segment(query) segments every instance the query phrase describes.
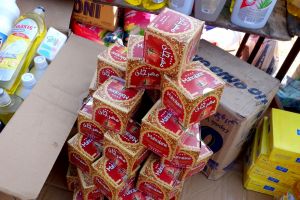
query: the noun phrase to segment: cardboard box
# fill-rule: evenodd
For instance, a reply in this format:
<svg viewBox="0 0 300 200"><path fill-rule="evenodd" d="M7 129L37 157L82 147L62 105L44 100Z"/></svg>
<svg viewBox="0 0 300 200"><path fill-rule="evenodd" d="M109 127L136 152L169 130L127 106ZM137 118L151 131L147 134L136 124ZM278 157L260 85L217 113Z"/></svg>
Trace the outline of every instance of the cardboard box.
<svg viewBox="0 0 300 200"><path fill-rule="evenodd" d="M94 98L90 97L89 98L79 111L78 114L78 124L77 122L78 128L78 132L86 136L93 137L96 142L102 143L104 138L104 134L105 130L95 121L92 119L93 109L93 99Z"/></svg>
<svg viewBox="0 0 300 200"><path fill-rule="evenodd" d="M178 121L174 114L168 109L162 106L160 99L142 119L140 139L141 143L147 148L156 154L162 157L172 160L176 153L180 140L183 135L184 131Z"/></svg>
<svg viewBox="0 0 300 200"><path fill-rule="evenodd" d="M161 87L161 78L162 74L156 69L148 65L144 62L144 36L130 35L129 37L128 46L128 50L126 74L126 86L130 88L132 87L135 88L156 89L160 89Z"/></svg>
<svg viewBox="0 0 300 200"><path fill-rule="evenodd" d="M257 120L261 117L273 98L277 91L279 86L279 81L273 78L264 72L225 52L221 49L201 40L200 45L201 47L194 61L199 61L205 66L226 82L226 85L216 114L206 119L201 122L202 128L202 138L209 147L214 151L214 155L206 171L210 179L216 180L225 174L229 166L236 158L240 152L244 143L247 139L249 133L252 127L256 125Z"/></svg>
<svg viewBox="0 0 300 200"><path fill-rule="evenodd" d="M270 142L270 154L269 159L273 161L293 165L300 170L300 150L299 146L300 142L300 128L299 124L300 120L300 114L290 112L277 109L272 109L271 121ZM299 176L300 175L300 171L298 171Z"/></svg>
<svg viewBox="0 0 300 200"><path fill-rule="evenodd" d="M68 152L69 162L71 163L80 169L85 173L91 173L91 165L95 160L101 156L101 146L91 137L83 135L82 135L78 133L68 141Z"/></svg>
<svg viewBox="0 0 300 200"><path fill-rule="evenodd" d="M129 120L137 109L142 97L144 90L138 89L129 88L125 88L125 80L111 77L97 89L93 96L94 99L93 104L93 119L106 129L112 131L116 133L123 133L126 129Z"/></svg>
<svg viewBox="0 0 300 200"><path fill-rule="evenodd" d="M161 72L168 75L172 76L177 77L183 67L190 62L192 58L196 53L198 46L199 41L204 24L203 22L170 9L166 8L149 24L145 32L145 41L144 54L145 62L149 65L155 68Z"/></svg>
<svg viewBox="0 0 300 200"><path fill-rule="evenodd" d="M223 90L225 83L218 77L198 62L193 62L188 65L186 70L184 70L178 80L178 79L171 78L165 75L163 76L162 85L162 104L175 112L180 121L184 127L188 128L192 124L198 123L204 119L216 113Z"/></svg>
<svg viewBox="0 0 300 200"><path fill-rule="evenodd" d="M82 23L92 25L98 26L102 28L106 29L110 31L114 31L118 23L118 7L106 5L99 3L97 3L91 0L76 0L78 1L74 1L74 5L73 9L72 18Z"/></svg>
<svg viewBox="0 0 300 200"><path fill-rule="evenodd" d="M70 164L69 164L67 173L66 178L67 182L67 186L68 190L74 192L72 191L76 191L74 190L79 187L79 181L78 176L77 169L74 165Z"/></svg>
<svg viewBox="0 0 300 200"><path fill-rule="evenodd" d="M105 157L116 162L120 166L126 169L127 173L130 174L137 169L142 162L147 158L150 152L141 144L139 140L140 134L140 127L137 123L130 119L125 132L125 133L121 134L117 134L109 132L105 134L104 144L104 148L103 153Z"/></svg>
<svg viewBox="0 0 300 200"><path fill-rule="evenodd" d="M122 46L118 44L115 44L111 46L105 51L104 51L98 55L97 76L97 81L98 87L102 84L112 76L116 76L121 78L125 78L125 74L127 62L127 47Z"/></svg>

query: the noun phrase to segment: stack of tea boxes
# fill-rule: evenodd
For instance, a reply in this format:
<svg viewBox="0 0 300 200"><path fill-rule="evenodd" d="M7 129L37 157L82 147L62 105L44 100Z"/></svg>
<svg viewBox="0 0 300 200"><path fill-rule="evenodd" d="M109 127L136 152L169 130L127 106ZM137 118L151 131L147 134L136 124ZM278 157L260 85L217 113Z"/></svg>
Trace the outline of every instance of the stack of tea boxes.
<svg viewBox="0 0 300 200"><path fill-rule="evenodd" d="M224 82L205 68L198 62L191 62L192 58L196 52L204 23L166 8L148 27L145 34L145 38L141 36L130 36L128 48L117 44L110 47L98 56L97 81L98 88L83 106L78 115L78 133L68 141L69 151L69 160L77 169L71 167L67 176L69 187L75 190L74 199L101 199L106 198L115 200L152 199L162 200L179 199L184 181L189 177L203 170L212 152L201 139L199 122L215 113L224 88ZM144 91L161 90L161 96L143 118L140 124L133 120L134 116L140 113L146 106L142 101Z"/></svg>
<svg viewBox="0 0 300 200"><path fill-rule="evenodd" d="M247 189L275 196L281 195L292 189L300 180L300 114L292 113L284 110L272 109L270 120L266 117L263 119L256 132L253 145L249 150L245 165L244 185Z"/></svg>

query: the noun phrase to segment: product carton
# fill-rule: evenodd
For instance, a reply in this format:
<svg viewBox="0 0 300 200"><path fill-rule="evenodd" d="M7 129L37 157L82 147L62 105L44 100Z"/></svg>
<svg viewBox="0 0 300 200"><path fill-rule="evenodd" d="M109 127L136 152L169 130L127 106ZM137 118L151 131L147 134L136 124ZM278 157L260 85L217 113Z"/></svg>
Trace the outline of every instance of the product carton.
<svg viewBox="0 0 300 200"><path fill-rule="evenodd" d="M93 177L93 181L97 188L101 190L102 194L104 194L108 199L115 200L119 200L119 198L125 194L128 190L134 187L134 177L137 171L136 169L136 171L132 173L132 178L129 178L126 173L125 169L118 166L112 161L107 159L103 157L98 160L92 165L93 171L92 175Z"/></svg>
<svg viewBox="0 0 300 200"><path fill-rule="evenodd" d="M262 71L256 68L205 41L201 40L200 45L201 47L194 61L199 61L205 66L226 82L226 85L216 114L202 121L201 120L202 130L202 138L214 153L214 154L205 171L210 179L216 180L225 174L230 165L236 158L240 152L244 143L248 137L251 128L255 126L258 119L263 115L264 111L268 108L278 89L280 82Z"/></svg>
<svg viewBox="0 0 300 200"><path fill-rule="evenodd" d="M95 199L99 200L103 200L104 198L103 194L101 193L100 189L96 188L96 187L93 182L92 176L88 174L83 173L79 168L77 168L79 181L83 198L83 200L95 200Z"/></svg>
<svg viewBox="0 0 300 200"><path fill-rule="evenodd" d="M144 36L130 35L129 38L128 46L128 50L126 74L126 86L130 88L132 87L135 88L156 89L160 89L161 78L161 74L157 69L152 67L144 62L144 58L143 54L144 48Z"/></svg>
<svg viewBox="0 0 300 200"><path fill-rule="evenodd" d="M269 159L273 161L293 165L300 170L300 150L299 146L300 142L300 114L290 112L282 110L276 109L272 109L271 119L270 144L270 154ZM297 172L300 174L300 171Z"/></svg>
<svg viewBox="0 0 300 200"><path fill-rule="evenodd" d="M147 194L143 193L135 188L133 188L129 190L121 197L120 196L120 200L153 200L155 199L151 197L146 195Z"/></svg>
<svg viewBox="0 0 300 200"><path fill-rule="evenodd" d="M179 148L176 153L176 154L172 160L164 159L163 158L163 162L169 165L180 168L186 168L195 166L198 160L201 151L200 144L201 135L200 130L200 125L198 124L194 124L188 131L184 133L182 138L181 139L179 144Z"/></svg>
<svg viewBox="0 0 300 200"><path fill-rule="evenodd" d="M79 181L78 176L77 169L74 165L70 164L69 164L66 177L67 182L67 186L68 190L73 191L71 192L75 191L75 189L79 187Z"/></svg>
<svg viewBox="0 0 300 200"><path fill-rule="evenodd" d="M75 190L73 196L73 200L85 200L83 198L83 194L81 189L79 188Z"/></svg>
<svg viewBox="0 0 300 200"><path fill-rule="evenodd" d="M106 29L110 31L114 31L118 23L118 7L114 6L105 5L100 3L97 3L91 0L75 0L74 3L72 18L79 22L86 24L97 26Z"/></svg>
<svg viewBox="0 0 300 200"><path fill-rule="evenodd" d="M176 153L180 140L184 133L184 131L178 121L174 114L168 109L161 105L160 99L150 110L144 117L142 120L140 139L141 143L150 150L156 154L167 159L172 160Z"/></svg>
<svg viewBox="0 0 300 200"><path fill-rule="evenodd" d="M73 164L80 169L85 173L91 173L91 165L97 158L101 156L101 149L100 144L95 141L92 137L86 136L78 133L68 141L68 152L69 162Z"/></svg>
<svg viewBox="0 0 300 200"><path fill-rule="evenodd" d="M170 199L175 196L175 195L181 187L181 183L178 180L179 175L180 177L181 169L173 167L168 165L164 165L160 160L160 158L152 154L147 160L140 172L137 185L137 189L152 197L160 199Z"/></svg>
<svg viewBox="0 0 300 200"><path fill-rule="evenodd" d="M190 62L192 58L196 53L201 34L204 24L205 23L196 19L166 8L149 24L145 32L145 41L144 54L145 62L149 65L155 68L161 72L174 77L178 75L183 67Z"/></svg>
<svg viewBox="0 0 300 200"><path fill-rule="evenodd" d="M188 127L192 124L198 123L202 120L216 113L223 90L225 83L218 77L198 62L193 62L188 65L186 70L184 70L178 80L175 78L171 78L165 75L164 76L162 82L162 101L163 105L171 109L177 116L184 127Z"/></svg>
<svg viewBox="0 0 300 200"><path fill-rule="evenodd" d="M125 74L127 62L127 47L118 44L114 44L105 51L104 51L98 55L97 76L97 81L98 87L102 84L112 76L123 78L125 77Z"/></svg>
<svg viewBox="0 0 300 200"><path fill-rule="evenodd" d="M123 133L126 129L129 120L137 109L142 97L144 90L138 89L129 88L125 88L125 80L114 77L111 77L97 89L93 96L94 100L93 105L93 119L106 129L112 131L116 133Z"/></svg>
<svg viewBox="0 0 300 200"><path fill-rule="evenodd" d="M126 129L126 131L122 134L115 134L108 131L105 135L104 143L104 147L103 153L105 157L116 162L120 166L126 169L127 173L130 174L138 168L139 166L149 154L149 151L139 142L140 132L140 127L137 123L130 119Z"/></svg>
<svg viewBox="0 0 300 200"><path fill-rule="evenodd" d="M92 119L93 109L93 98L91 97L89 97L86 102L79 111L78 114L78 122L77 124L78 128L78 132L82 134L83 135L93 137L96 142L102 143L104 138L104 134L105 130L95 121Z"/></svg>

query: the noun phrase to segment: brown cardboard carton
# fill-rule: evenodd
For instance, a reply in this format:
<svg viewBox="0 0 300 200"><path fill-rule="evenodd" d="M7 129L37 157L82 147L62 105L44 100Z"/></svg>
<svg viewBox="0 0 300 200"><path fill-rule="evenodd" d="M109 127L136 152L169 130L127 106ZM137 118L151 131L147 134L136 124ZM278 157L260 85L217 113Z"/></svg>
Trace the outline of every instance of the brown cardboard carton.
<svg viewBox="0 0 300 200"><path fill-rule="evenodd" d="M67 173L66 178L67 182L67 186L68 190L72 191L76 191L74 190L79 187L79 181L78 176L77 169L73 164L69 164Z"/></svg>
<svg viewBox="0 0 300 200"><path fill-rule="evenodd" d="M76 0L78 1L74 1L74 5L73 9L72 18L82 23L101 27L102 28L112 31L114 31L117 25L118 21L118 7L100 4L101 3L96 3L91 0Z"/></svg>
<svg viewBox="0 0 300 200"><path fill-rule="evenodd" d="M82 134L83 135L89 136L94 138L94 140L100 143L102 143L104 138L104 134L105 130L95 121L92 119L93 107L93 99L91 96L78 112L78 124L77 122L78 128L78 132Z"/></svg>
<svg viewBox="0 0 300 200"><path fill-rule="evenodd" d="M191 124L198 123L202 120L214 114L218 107L225 83L218 77L214 74L208 70L201 64L197 62L193 62L187 66L187 69L183 71L179 79L179 80L165 76L163 77L162 84L163 91L162 92L162 102L165 106L169 108L174 111L184 127L189 127Z"/></svg>
<svg viewBox="0 0 300 200"><path fill-rule="evenodd" d="M112 76L116 76L122 78L126 77L125 76L126 67L127 63L127 47L122 46L118 44L114 44L105 51L104 51L98 55L97 76L97 81L98 87L102 84Z"/></svg>
<svg viewBox="0 0 300 200"><path fill-rule="evenodd" d="M69 162L73 164L80 169L85 173L91 173L91 165L97 158L101 156L101 148L100 148L98 143L91 137L83 135L82 135L78 133L68 141L68 152Z"/></svg>
<svg viewBox="0 0 300 200"><path fill-rule="evenodd" d="M139 140L140 134L140 127L137 123L130 119L126 129L126 131L122 134L116 134L109 132L105 133L104 143L104 147L103 153L105 157L116 162L120 166L126 169L127 173L130 174L138 168L139 166L149 154L149 151L141 144Z"/></svg>
<svg viewBox="0 0 300 200"><path fill-rule="evenodd" d="M144 50L144 36L130 35L129 37L128 46L128 50L126 74L126 86L129 87L137 88L154 89L160 89L161 77L161 73L156 69L145 63L143 58L145 57L143 56Z"/></svg>
<svg viewBox="0 0 300 200"><path fill-rule="evenodd" d="M125 88L125 81L121 79L111 77L97 89L93 96L94 99L93 104L93 119L106 129L112 131L116 133L122 133L126 130L127 124L129 120L132 116L136 110L141 100L144 90L140 90L131 88Z"/></svg>
<svg viewBox="0 0 300 200"><path fill-rule="evenodd" d="M171 160L175 156L180 140L183 135L184 131L181 126L178 122L177 119L170 110L161 105L160 99L151 109L145 116L142 120L140 141L143 145L156 154L160 156Z"/></svg>
<svg viewBox="0 0 300 200"><path fill-rule="evenodd" d="M145 41L144 54L145 62L149 65L166 74L170 76L177 77L180 72L184 66L190 62L192 58L196 53L201 34L204 24L205 23L196 19L177 12L166 8L153 20L147 28L145 32Z"/></svg>

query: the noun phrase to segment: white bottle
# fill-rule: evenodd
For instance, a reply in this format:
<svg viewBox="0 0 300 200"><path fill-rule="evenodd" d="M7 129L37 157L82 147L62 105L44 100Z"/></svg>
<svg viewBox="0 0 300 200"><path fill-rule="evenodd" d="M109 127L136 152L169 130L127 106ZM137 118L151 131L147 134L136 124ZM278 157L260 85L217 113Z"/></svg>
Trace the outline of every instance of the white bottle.
<svg viewBox="0 0 300 200"><path fill-rule="evenodd" d="M30 71L30 73L32 73L37 81L39 81L46 70L48 66L48 64L45 57L43 56L36 56L34 59L34 66Z"/></svg>
<svg viewBox="0 0 300 200"><path fill-rule="evenodd" d="M278 0L236 0L233 11L231 17L231 22L235 24L242 27L252 29L258 29L264 27L268 20L269 16L270 16L277 1Z"/></svg>
<svg viewBox="0 0 300 200"><path fill-rule="evenodd" d="M204 21L216 21L216 20L220 14L225 4L226 0L195 0L195 6L194 11L196 19L197 18Z"/></svg>
<svg viewBox="0 0 300 200"><path fill-rule="evenodd" d="M20 15L20 11L16 3L16 0L0 0L0 47L1 47L3 43L4 43L11 31L13 25L15 21L19 16Z"/></svg>
<svg viewBox="0 0 300 200"><path fill-rule="evenodd" d="M22 75L21 79L21 83L16 92L16 95L25 100L33 88L36 84L36 80L33 74L29 73L26 73Z"/></svg>
<svg viewBox="0 0 300 200"><path fill-rule="evenodd" d="M182 0L169 0L169 8L170 8L177 11L187 15L191 15L194 3L194 0L190 0L186 1Z"/></svg>

